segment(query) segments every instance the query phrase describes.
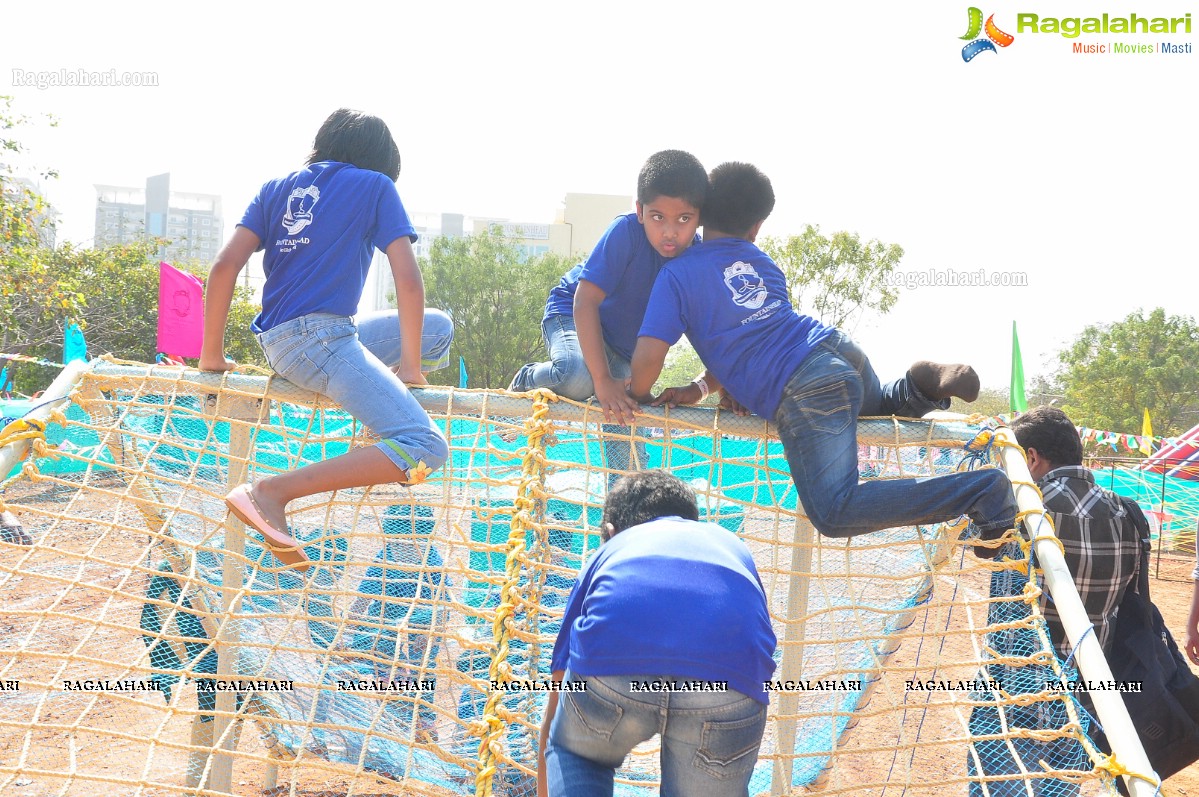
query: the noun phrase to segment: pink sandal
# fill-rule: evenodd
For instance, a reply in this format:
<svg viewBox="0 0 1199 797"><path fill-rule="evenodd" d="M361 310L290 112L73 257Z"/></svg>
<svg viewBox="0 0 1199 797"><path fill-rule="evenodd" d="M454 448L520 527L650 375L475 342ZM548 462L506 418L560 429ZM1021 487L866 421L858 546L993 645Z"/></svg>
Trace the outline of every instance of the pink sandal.
<svg viewBox="0 0 1199 797"><path fill-rule="evenodd" d="M225 498L225 502L231 513L249 527L259 532L272 552L284 565L302 571L308 570L310 561L304 552L301 543L289 535L276 530L265 520L253 498L250 485L242 484L230 492Z"/></svg>

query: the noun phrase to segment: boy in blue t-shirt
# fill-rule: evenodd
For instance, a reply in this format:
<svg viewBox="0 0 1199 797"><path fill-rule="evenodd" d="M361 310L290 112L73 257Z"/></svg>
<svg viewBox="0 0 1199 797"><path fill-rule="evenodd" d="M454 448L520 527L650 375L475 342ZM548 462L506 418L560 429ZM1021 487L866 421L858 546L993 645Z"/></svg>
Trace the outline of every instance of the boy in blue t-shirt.
<svg viewBox="0 0 1199 797"><path fill-rule="evenodd" d="M637 744L661 734L662 793L730 797L746 795L766 721L768 697L764 687L775 671L773 656L777 642L771 623L766 595L747 545L734 534L717 525L699 522L695 495L685 483L665 471L648 470L620 479L607 495L601 529L604 543L581 571L566 606L550 665L555 682L586 683L582 690L551 691L542 723L539 752L539 793L553 797L613 794L614 771Z"/></svg>
<svg viewBox="0 0 1199 797"><path fill-rule="evenodd" d="M547 388L564 397L580 401L596 396L609 422L631 424L638 405L625 393L631 356L654 281L663 264L689 247L695 239L708 186L706 172L695 157L679 150L664 150L649 157L638 177L636 212L621 216L611 224L586 261L570 270L550 292L542 324L543 335L551 361L527 364L517 372L508 389L518 391Z"/></svg>
<svg viewBox="0 0 1199 797"><path fill-rule="evenodd" d="M825 536L846 537L886 528L943 522L967 513L985 539L995 539L1014 524L1017 508L1008 480L1001 470L990 469L926 478L859 481L856 419L861 416L894 415L917 418L932 410L947 408L951 397L975 400L980 385L971 367L917 361L902 379L882 385L864 353L847 335L793 309L785 277L777 265L753 243L775 200L769 179L750 164L726 163L713 170L704 215L705 240L664 267L654 286L633 358L630 395L643 403L676 405L699 402L712 390L724 388L724 407L745 408L775 423L801 503L813 525ZM688 386L668 388L655 400L650 392L671 345L685 333L708 370Z"/></svg>

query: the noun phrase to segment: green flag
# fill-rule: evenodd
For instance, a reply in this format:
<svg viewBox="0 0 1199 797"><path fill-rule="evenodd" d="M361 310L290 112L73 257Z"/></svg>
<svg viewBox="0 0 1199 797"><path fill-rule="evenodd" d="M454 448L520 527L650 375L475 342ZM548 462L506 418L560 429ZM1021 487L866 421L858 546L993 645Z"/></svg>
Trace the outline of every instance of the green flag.
<svg viewBox="0 0 1199 797"><path fill-rule="evenodd" d="M1010 409L1014 412L1023 412L1027 410L1027 403L1025 395L1024 376L1020 347L1016 327L1017 322L1013 321L1012 334L1012 356L1010 398Z"/></svg>

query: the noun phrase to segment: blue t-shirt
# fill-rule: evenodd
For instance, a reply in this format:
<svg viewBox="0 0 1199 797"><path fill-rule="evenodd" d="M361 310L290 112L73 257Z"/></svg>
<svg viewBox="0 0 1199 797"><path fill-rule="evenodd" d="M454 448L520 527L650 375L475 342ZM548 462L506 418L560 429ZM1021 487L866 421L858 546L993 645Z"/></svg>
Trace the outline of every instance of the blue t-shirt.
<svg viewBox="0 0 1199 797"><path fill-rule="evenodd" d="M772 419L788 380L816 345L835 330L792 308L785 278L780 268L759 248L744 239L724 238L691 247L674 259L659 274L639 335L656 338L672 345L685 333L704 363L737 400L763 418Z"/></svg>
<svg viewBox="0 0 1199 797"><path fill-rule="evenodd" d="M300 316L316 312L347 316L355 315L375 247L383 250L401 236L417 237L392 180L381 173L338 162L318 162L286 177L265 183L238 223L258 236L264 253L265 284L261 311L251 328L258 334Z"/></svg>
<svg viewBox="0 0 1199 797"><path fill-rule="evenodd" d="M569 670L574 676L659 675L710 681L727 681L730 687L765 704L769 700L762 686L774 673L776 639L771 626L765 594L748 548L738 537L718 525L665 517L621 531L599 549L580 574L571 593L553 653L551 670Z"/></svg>
<svg viewBox="0 0 1199 797"><path fill-rule="evenodd" d="M635 212L615 218L584 263L571 269L550 292L543 320L555 315L573 316L573 303L579 279L588 280L607 294L600 306L600 320L605 343L626 359L631 359L636 342L636 330L640 327L655 279L667 259L653 249Z"/></svg>

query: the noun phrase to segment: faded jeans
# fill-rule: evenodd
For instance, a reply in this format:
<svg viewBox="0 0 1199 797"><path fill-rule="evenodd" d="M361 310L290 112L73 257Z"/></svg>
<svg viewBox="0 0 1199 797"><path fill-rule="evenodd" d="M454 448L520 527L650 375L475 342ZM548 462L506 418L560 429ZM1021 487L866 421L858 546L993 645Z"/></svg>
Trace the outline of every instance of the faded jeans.
<svg viewBox="0 0 1199 797"><path fill-rule="evenodd" d="M586 692L560 692L558 707L552 722L545 754L550 797L609 797L613 794L615 771L635 746L659 733L661 737L661 797L746 797L766 723L767 705L734 690L723 692L631 693L630 681L675 680L667 676L573 676L568 672L564 681L585 680Z"/></svg>
<svg viewBox="0 0 1199 797"><path fill-rule="evenodd" d="M774 418L802 507L817 530L828 537L847 537L887 528L948 521L966 513L984 536L1013 526L1017 509L1008 477L996 468L931 477L859 481L856 418L863 416L894 415L913 418L949 405L947 400L936 402L922 395L909 376L882 385L862 350L845 334L837 330L812 351L788 381Z"/></svg>
<svg viewBox="0 0 1199 797"><path fill-rule="evenodd" d="M448 445L443 435L391 367L399 364L401 348L398 316L395 310L367 314L356 325L354 318L322 313L309 314L283 323L257 335L271 368L295 385L325 395L381 439L377 446L404 473L421 461L434 471L448 459ZM431 371L445 366L453 336L453 322L444 312L426 307L421 352L421 371Z"/></svg>
<svg viewBox="0 0 1199 797"><path fill-rule="evenodd" d="M548 389L560 396L577 401L586 401L594 395L594 384L582 354L573 316L553 315L542 322L543 338L551 359L547 362L525 364L520 368L511 383L511 390L521 392L542 388ZM627 438L605 440L604 448L609 467L615 470L626 471L646 468L645 443L635 442L631 453L629 441L630 426L604 424L603 431L612 435L622 435ZM605 344L605 351L611 376L626 380L631 374L631 362Z"/></svg>

